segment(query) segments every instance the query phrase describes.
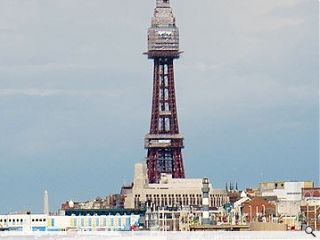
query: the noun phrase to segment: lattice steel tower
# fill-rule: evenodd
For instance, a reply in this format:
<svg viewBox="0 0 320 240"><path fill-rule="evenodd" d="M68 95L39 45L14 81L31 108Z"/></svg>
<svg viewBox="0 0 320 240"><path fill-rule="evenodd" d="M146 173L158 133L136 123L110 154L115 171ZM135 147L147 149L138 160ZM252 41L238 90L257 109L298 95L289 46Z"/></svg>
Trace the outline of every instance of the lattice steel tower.
<svg viewBox="0 0 320 240"><path fill-rule="evenodd" d="M179 133L176 102L174 76L174 67L173 63L174 59L178 59L180 55L179 46L179 31L175 23L175 19L173 15L169 0L156 0L156 6L151 26L148 31L148 50L147 54L149 59L153 59L154 63L153 95L152 104L152 109L150 131L145 137L145 147L147 150L147 166L149 183L158 183L162 173L172 174L173 178L184 178L185 176L183 164L183 160L181 151L183 147L183 137Z"/></svg>

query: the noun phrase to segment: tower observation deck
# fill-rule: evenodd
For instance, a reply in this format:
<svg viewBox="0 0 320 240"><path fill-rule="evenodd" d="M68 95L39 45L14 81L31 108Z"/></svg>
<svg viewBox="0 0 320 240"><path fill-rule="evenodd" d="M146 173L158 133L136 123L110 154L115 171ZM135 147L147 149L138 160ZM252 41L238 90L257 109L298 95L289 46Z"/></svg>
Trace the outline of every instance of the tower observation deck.
<svg viewBox="0 0 320 240"><path fill-rule="evenodd" d="M156 6L152 20L151 26L148 31L148 50L147 54L149 59L153 59L154 63L153 90L152 109L150 129L149 133L145 137L145 147L147 150L147 167L149 183L158 183L162 173L172 174L172 178L184 178L185 176L182 157L183 139L179 132L175 92L174 73L174 69L173 60L179 58L181 53L179 50L179 31L175 23L175 19L170 4L170 0L156 0Z"/></svg>

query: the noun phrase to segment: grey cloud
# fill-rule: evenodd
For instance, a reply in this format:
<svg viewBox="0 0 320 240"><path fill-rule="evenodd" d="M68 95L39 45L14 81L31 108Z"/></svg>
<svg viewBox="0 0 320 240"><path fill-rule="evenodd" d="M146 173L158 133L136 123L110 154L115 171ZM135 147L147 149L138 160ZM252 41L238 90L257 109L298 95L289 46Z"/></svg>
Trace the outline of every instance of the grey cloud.
<svg viewBox="0 0 320 240"><path fill-rule="evenodd" d="M61 202L74 196L84 199L118 190L124 175L130 182L134 163L144 159L143 136L148 130L151 106L152 78L152 62L142 55L146 48L146 33L154 7L154 1L146 0L137 1L75 0L1 0L0 5L0 133L0 176L2 192L11 192L0 199L1 211L22 209L28 201L31 208L40 209L35 193L41 188L53 189L52 202L55 208ZM318 142L318 57L318 2L313 0L203 0L193 1L171 0L181 34L181 47L185 52L176 63L176 84L180 126L186 139L185 160L187 175L193 177L206 175L212 178L215 186L223 186L225 181L236 179L244 186L255 185L258 181L288 178L317 180ZM79 173L87 171L87 162L94 162L98 167L94 173L88 170L91 177L82 179ZM98 184L102 178L107 182L118 182L119 186L109 186ZM311 167L302 172L297 167L302 160ZM21 188L29 189L25 199L15 198L21 193ZM26 179L25 183L17 182L13 175ZM62 185L70 189L68 193L60 191ZM33 174L42 180L36 183ZM242 172L246 177L238 176L236 172ZM32 175L24 173L24 169L28 170ZM280 166L278 170L269 166ZM198 168L205 164L207 169ZM286 174L281 170L286 167Z"/></svg>

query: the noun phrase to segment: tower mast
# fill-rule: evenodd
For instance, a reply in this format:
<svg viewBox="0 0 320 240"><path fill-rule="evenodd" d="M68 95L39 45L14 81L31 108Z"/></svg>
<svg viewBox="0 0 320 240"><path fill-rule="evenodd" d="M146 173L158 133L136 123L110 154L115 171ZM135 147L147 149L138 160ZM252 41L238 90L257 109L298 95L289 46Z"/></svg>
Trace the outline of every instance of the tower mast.
<svg viewBox="0 0 320 240"><path fill-rule="evenodd" d="M183 137L179 132L175 92L174 71L174 59L178 59L181 53L179 50L179 31L175 24L175 20L169 0L156 0L156 6L152 20L151 26L148 31L148 50L147 54L149 59L153 59L154 63L153 92L151 121L149 134L145 135L145 147L147 150L147 167L149 183L158 183L162 173L172 174L172 178L185 178L182 155L183 141Z"/></svg>

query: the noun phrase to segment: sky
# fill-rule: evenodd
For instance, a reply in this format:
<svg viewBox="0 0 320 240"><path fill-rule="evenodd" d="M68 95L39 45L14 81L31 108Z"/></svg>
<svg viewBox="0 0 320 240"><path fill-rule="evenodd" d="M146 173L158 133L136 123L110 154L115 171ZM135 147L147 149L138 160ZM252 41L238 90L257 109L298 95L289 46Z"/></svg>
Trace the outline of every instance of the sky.
<svg viewBox="0 0 320 240"><path fill-rule="evenodd" d="M134 163L145 161L144 136L148 131L151 111L152 77L152 62L143 55L147 47L146 35L156 1L146 0L134 1L84 0L0 0L0 213L28 210L42 212L44 190L48 190L51 211L57 210L61 203L68 200L81 201L119 192L121 185L132 182ZM256 187L259 182L282 180L313 180L318 184L319 174L319 2L315 0L204 0L191 1L171 0L180 32L182 57L175 62L177 101L180 130L185 138L184 160L186 176L196 178L209 177L216 188L224 188L226 182L237 182L240 187Z"/></svg>

